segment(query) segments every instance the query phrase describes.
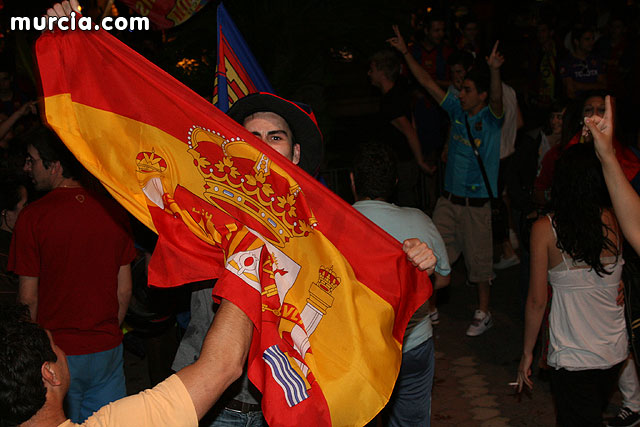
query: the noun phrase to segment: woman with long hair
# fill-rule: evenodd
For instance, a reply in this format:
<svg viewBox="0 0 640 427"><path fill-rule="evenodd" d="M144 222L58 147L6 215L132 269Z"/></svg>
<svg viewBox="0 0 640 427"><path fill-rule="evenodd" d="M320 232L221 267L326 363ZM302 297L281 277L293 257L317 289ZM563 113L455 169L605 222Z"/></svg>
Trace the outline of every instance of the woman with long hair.
<svg viewBox="0 0 640 427"><path fill-rule="evenodd" d="M525 314L524 348L518 371L518 390L525 385L532 388L531 373L532 355L547 300L547 278L553 289L553 296L549 319L549 332L550 338L547 362L552 369L551 374L552 391L556 402L558 424L562 426L602 426L602 414L621 367L628 354L628 344L623 308L616 302L624 262L621 255L621 233L611 206L601 169L592 144L584 143L567 148L556 164L551 193L550 214L537 220L532 229L531 238L531 264L530 285Z"/></svg>

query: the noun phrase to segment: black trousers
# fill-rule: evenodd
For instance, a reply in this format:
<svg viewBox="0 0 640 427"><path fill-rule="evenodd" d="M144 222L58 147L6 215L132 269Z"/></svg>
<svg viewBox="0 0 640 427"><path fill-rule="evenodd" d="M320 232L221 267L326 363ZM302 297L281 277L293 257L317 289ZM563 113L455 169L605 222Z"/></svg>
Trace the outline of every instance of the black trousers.
<svg viewBox="0 0 640 427"><path fill-rule="evenodd" d="M569 371L565 369L551 370L551 388L556 404L558 425L564 427L578 426L583 427L601 427L603 423L602 414L616 385L620 370L624 361L608 369L598 369L575 371Z"/></svg>

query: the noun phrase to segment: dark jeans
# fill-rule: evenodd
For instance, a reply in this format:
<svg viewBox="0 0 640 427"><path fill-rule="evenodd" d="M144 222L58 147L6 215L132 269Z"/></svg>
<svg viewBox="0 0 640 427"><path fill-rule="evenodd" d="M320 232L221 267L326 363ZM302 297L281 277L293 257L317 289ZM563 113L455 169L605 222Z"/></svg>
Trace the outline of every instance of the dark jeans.
<svg viewBox="0 0 640 427"><path fill-rule="evenodd" d="M433 338L429 338L426 342L403 354L401 367L392 396L385 409L384 424L390 427L417 426L430 426L431 403L431 396L435 364Z"/></svg>
<svg viewBox="0 0 640 427"><path fill-rule="evenodd" d="M507 210L507 206L503 200L503 193L506 185L507 173L508 168L513 156L510 156L500 160L498 179L498 186L497 193L493 195L497 200L496 201L499 205L499 215L492 219L492 229L494 242L501 243L509 238L509 214ZM495 215L494 211L491 215Z"/></svg>
<svg viewBox="0 0 640 427"><path fill-rule="evenodd" d="M612 392L617 383L620 370L624 362L621 362L608 369L595 369L576 371L569 371L565 369L551 369L551 386L556 404L558 425L564 427L590 427L601 427L603 423L602 413L605 409Z"/></svg>

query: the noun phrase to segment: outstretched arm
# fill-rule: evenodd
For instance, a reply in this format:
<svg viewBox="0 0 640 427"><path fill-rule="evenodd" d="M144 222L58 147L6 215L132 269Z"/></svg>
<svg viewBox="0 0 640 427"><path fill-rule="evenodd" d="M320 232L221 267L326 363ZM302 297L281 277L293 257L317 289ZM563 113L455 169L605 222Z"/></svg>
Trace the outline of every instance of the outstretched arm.
<svg viewBox="0 0 640 427"><path fill-rule="evenodd" d="M531 253L530 285L525 310L525 325L523 351L517 374L518 391L521 391L525 384L532 389L533 384L530 378L533 355L533 350L539 332L547 301L547 290L548 242L551 232L549 220L544 217L535 222L532 228L530 245Z"/></svg>
<svg viewBox="0 0 640 427"><path fill-rule="evenodd" d="M212 324L203 343L201 354L197 361L177 372L178 375L189 393L199 419L210 409L227 387L240 377L249 351L253 330L253 324L243 311L227 300L223 299Z"/></svg>
<svg viewBox="0 0 640 427"><path fill-rule="evenodd" d="M132 292L132 284L131 265L127 264L120 267L117 277L117 293L119 309L118 310L118 320L120 326L123 322L125 317L130 303Z"/></svg>
<svg viewBox="0 0 640 427"><path fill-rule="evenodd" d="M38 277L24 276L20 275L19 278L19 284L17 301L28 306L32 321L36 322L37 318L38 300L38 293L39 279Z"/></svg>
<svg viewBox="0 0 640 427"><path fill-rule="evenodd" d="M492 111L498 117L503 114L502 87L500 72L500 68L504 62L504 58L501 53L497 50L499 42L497 40L489 57L485 57L490 70L491 81L490 82L489 104Z"/></svg>
<svg viewBox="0 0 640 427"><path fill-rule="evenodd" d="M447 94L433 79L429 74L413 57L409 52L405 42L399 30L397 25L393 25L393 29L396 36L389 39L387 41L402 54L406 61L410 70L420 85L422 85L437 102L440 104Z"/></svg>
<svg viewBox="0 0 640 427"><path fill-rule="evenodd" d="M24 104L10 116L0 124L0 139L4 137L11 129L16 122L21 118L27 114L36 112L35 107L35 101L29 101Z"/></svg>
<svg viewBox="0 0 640 427"><path fill-rule="evenodd" d="M626 177L615 155L615 150L613 146L614 124L613 118L614 114L611 97L607 96L605 100L605 115L601 118L594 116L585 118L585 124L593 136L596 152L601 162L604 176L618 221L625 236L636 252L640 252L640 199Z"/></svg>
<svg viewBox="0 0 640 427"><path fill-rule="evenodd" d="M415 128L409 120L405 116L401 116L391 120L391 124L404 135L415 158L417 163L424 172L431 174L434 172L434 168L430 166L424 161L421 149L421 147L417 132Z"/></svg>

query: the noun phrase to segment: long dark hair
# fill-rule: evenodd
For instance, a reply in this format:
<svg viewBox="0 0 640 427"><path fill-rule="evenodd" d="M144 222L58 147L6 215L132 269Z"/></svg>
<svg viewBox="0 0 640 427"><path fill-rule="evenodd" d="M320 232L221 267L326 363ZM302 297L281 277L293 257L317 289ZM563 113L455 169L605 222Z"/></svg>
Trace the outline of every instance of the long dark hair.
<svg viewBox="0 0 640 427"><path fill-rule="evenodd" d="M577 261L583 261L596 271L597 275L608 274L600 260L601 252L606 249L618 256L619 252L617 246L606 236L613 230L602 221L602 210L611 207L611 201L605 183L600 164L594 151L593 143L571 145L556 162L551 193L550 207L554 214L553 224L558 236L556 246Z"/></svg>

